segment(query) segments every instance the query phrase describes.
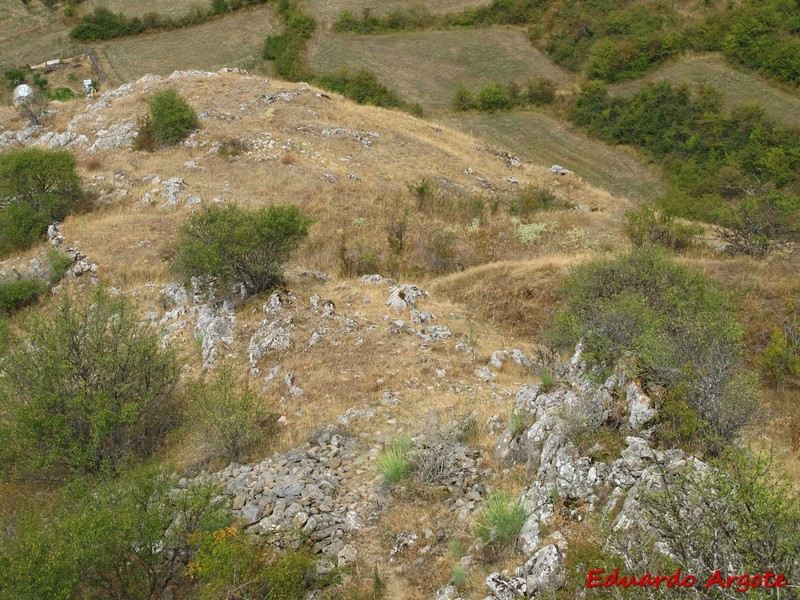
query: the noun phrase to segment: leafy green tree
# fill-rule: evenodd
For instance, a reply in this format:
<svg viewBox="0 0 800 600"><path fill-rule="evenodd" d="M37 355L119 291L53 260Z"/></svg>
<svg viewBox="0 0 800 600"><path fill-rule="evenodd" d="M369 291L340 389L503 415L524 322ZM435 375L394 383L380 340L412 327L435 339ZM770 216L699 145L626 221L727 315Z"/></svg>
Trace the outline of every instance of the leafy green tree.
<svg viewBox="0 0 800 600"><path fill-rule="evenodd" d="M31 148L14 150L0 154L0 199L7 199L0 211L0 253L6 253L12 250L28 248L41 237L50 223L63 220L65 216L74 210L77 204L84 196L81 186L81 179L76 170L75 157L65 151L51 151Z"/></svg>
<svg viewBox="0 0 800 600"><path fill-rule="evenodd" d="M10 198L13 202L28 204L51 221L63 219L84 195L81 186L82 181L76 170L76 161L73 155L66 151L53 151L29 148L10 151L0 154L0 197Z"/></svg>
<svg viewBox="0 0 800 600"><path fill-rule="evenodd" d="M21 600L68 600L72 598L116 598L122 600L156 600L183 573L190 554L189 537L220 529L230 523L229 508L222 499L218 484L208 483L179 488L177 477L152 469L143 469L95 486L77 480L59 495L59 502L55 509L23 513L0 536L0 589L5 597Z"/></svg>
<svg viewBox="0 0 800 600"><path fill-rule="evenodd" d="M4 452L10 454L19 475L46 472L58 478L72 472L95 472L105 467L113 468L132 455L144 456L153 451L176 421L176 407L171 398L179 373L174 353L162 349L160 336L155 330L142 324L131 303L124 296L112 297L100 291L77 303L66 298L50 317L31 318L27 324L28 342L20 344L6 357L0 384L0 430L6 445Z"/></svg>
<svg viewBox="0 0 800 600"><path fill-rule="evenodd" d="M244 210L234 203L223 207L210 205L190 216L180 230L174 266L178 272L186 277L216 278L221 285L226 286L242 283L250 294L255 294L276 285L281 279L284 264L294 251L307 236L312 220L295 205L274 205L254 211Z"/></svg>

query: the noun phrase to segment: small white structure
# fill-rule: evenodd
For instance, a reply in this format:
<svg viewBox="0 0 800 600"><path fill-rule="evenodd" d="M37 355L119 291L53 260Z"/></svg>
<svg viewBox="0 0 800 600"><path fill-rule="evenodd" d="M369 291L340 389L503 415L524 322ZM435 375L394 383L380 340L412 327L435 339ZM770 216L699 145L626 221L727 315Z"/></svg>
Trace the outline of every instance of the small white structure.
<svg viewBox="0 0 800 600"><path fill-rule="evenodd" d="M95 89L93 80L89 79L85 79L87 80L83 80L83 84L84 92L87 94L91 95L96 91Z"/></svg>
<svg viewBox="0 0 800 600"><path fill-rule="evenodd" d="M26 84L21 84L16 87L13 92L13 104L16 106L29 101L33 99L35 94L34 90L30 86Z"/></svg>

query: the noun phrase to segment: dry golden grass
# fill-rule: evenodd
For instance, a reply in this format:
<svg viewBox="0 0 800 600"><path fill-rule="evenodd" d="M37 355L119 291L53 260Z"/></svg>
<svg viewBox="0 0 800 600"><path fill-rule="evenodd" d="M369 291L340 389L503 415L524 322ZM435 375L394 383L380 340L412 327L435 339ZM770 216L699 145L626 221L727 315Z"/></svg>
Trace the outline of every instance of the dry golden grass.
<svg viewBox="0 0 800 600"><path fill-rule="evenodd" d="M465 272L452 275L439 281L432 289L464 304L474 314L487 319L520 337L536 336L549 324L560 300L556 291L568 268L575 260L565 257L549 257L530 261L507 261L480 266Z"/></svg>

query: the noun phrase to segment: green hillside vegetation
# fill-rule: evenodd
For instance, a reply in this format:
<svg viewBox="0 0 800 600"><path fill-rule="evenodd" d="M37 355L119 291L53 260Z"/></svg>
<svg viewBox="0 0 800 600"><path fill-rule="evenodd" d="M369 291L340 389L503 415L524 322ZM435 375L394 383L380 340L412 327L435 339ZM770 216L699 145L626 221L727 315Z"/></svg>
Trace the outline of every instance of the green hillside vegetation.
<svg viewBox="0 0 800 600"><path fill-rule="evenodd" d="M775 247L794 246L800 239L800 130L784 128L765 116L762 110L752 107L738 108L727 114L723 112L720 94L704 87L693 97L688 86L674 86L668 82L647 86L627 99L612 99L602 85L594 84L583 91L569 111L572 120L591 133L611 143L632 145L641 148L652 160L662 164L671 184L660 204L671 213L719 224L726 229L727 239L735 250L759 255L767 253Z"/></svg>
<svg viewBox="0 0 800 600"><path fill-rule="evenodd" d="M709 8L690 19L678 13L667 3L643 6L631 0L493 0L491 4L446 15L433 15L422 9L400 9L379 18L366 11L360 18L347 11L343 12L336 26L336 31L361 34L426 28L481 27L492 25L527 25L531 40L558 64L573 71L582 71L589 77L611 82L636 78L685 50L720 51L731 61L760 71L769 76L796 86L800 85L800 39L796 36L800 28L796 7L781 0L760 1L754 0L713 10Z"/></svg>

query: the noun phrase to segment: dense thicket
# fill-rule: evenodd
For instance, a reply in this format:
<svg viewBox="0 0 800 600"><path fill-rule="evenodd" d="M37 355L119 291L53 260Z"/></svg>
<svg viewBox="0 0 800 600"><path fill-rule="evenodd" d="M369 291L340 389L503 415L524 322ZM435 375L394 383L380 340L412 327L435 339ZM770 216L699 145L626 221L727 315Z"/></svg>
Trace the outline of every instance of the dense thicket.
<svg viewBox="0 0 800 600"><path fill-rule="evenodd" d="M668 212L717 224L724 228L721 232L733 249L754 254L764 254L776 246L796 245L800 236L800 130L782 128L755 107L738 108L728 113L723 113L721 95L708 88L702 88L695 94L686 86L664 82L647 86L629 98L612 99L601 84L593 84L584 89L570 109L570 118L576 123L609 143L633 145L643 149L650 158L664 166L671 186L660 204Z"/></svg>
<svg viewBox="0 0 800 600"><path fill-rule="evenodd" d="M556 341L570 345L583 338L586 358L606 374L621 360L633 374L653 385L664 386L671 398L685 401L724 438L729 438L752 417L757 401L755 380L744 367L742 331L734 317L727 298L704 277L670 260L650 246L616 258L599 260L572 269L565 284L566 306L554 331Z"/></svg>
<svg viewBox="0 0 800 600"><path fill-rule="evenodd" d="M155 330L142 324L131 303L122 296L115 297L99 292L78 302L67 299L49 316L30 320L27 324L27 339L12 350L5 359L0 384L0 429L4 443L0 454L6 467L18 476L50 475L60 477L77 472L96 472L105 468L115 468L130 456L145 456L158 448L164 436L176 422L178 412L171 396L179 373L174 353L162 348L161 338Z"/></svg>

